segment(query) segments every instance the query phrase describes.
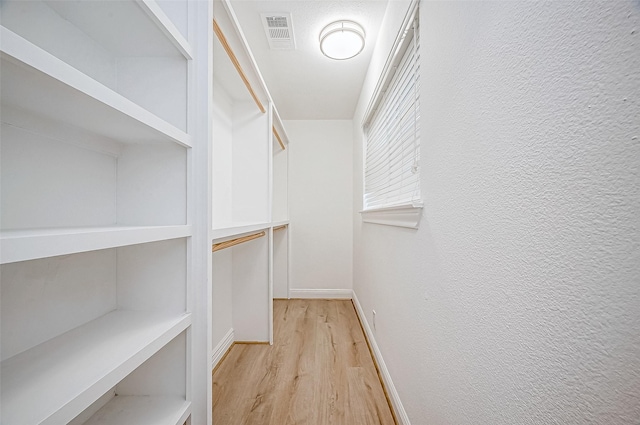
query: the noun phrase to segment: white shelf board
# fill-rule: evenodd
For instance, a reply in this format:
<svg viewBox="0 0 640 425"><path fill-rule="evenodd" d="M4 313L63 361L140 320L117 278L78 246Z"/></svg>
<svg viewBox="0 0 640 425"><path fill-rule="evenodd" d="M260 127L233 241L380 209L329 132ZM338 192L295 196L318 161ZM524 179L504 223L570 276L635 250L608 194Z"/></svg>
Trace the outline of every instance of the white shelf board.
<svg viewBox="0 0 640 425"><path fill-rule="evenodd" d="M0 264L31 260L41 258L91 251L192 236L192 225L175 225L173 226L116 226L72 228L36 229L28 230L8 230L0 233Z"/></svg>
<svg viewBox="0 0 640 425"><path fill-rule="evenodd" d="M275 227L283 225L288 225L290 224L290 220L288 219L284 220L275 221L271 223L271 227Z"/></svg>
<svg viewBox="0 0 640 425"><path fill-rule="evenodd" d="M216 228L212 229L212 237L213 241L217 241L221 239L237 236L243 235L243 234L260 230L265 230L271 227L271 223L267 222L262 223L256 223L238 224L225 227Z"/></svg>
<svg viewBox="0 0 640 425"><path fill-rule="evenodd" d="M2 379L1 384L2 424L21 425L68 423L75 417L170 341L191 325L191 314L170 315L146 312L122 311L117 310L1 362Z"/></svg>
<svg viewBox="0 0 640 425"><path fill-rule="evenodd" d="M189 59L191 58L191 48L179 31L154 0L96 1L71 1L45 0L46 4L65 20L71 23L116 56L136 56L141 57L182 55Z"/></svg>
<svg viewBox="0 0 640 425"><path fill-rule="evenodd" d="M189 135L143 108L4 27L0 27L1 73L2 106L7 105L86 130L101 136L127 143L174 142L186 147L191 147L191 139Z"/></svg>
<svg viewBox="0 0 640 425"><path fill-rule="evenodd" d="M121 425L125 424L146 425L183 425L190 414L191 403L179 397L161 396L123 396L117 395L90 418L84 425Z"/></svg>
<svg viewBox="0 0 640 425"><path fill-rule="evenodd" d="M189 60L193 59L192 49L187 41L169 18L155 0L136 0L137 3L168 39L181 53L185 58Z"/></svg>

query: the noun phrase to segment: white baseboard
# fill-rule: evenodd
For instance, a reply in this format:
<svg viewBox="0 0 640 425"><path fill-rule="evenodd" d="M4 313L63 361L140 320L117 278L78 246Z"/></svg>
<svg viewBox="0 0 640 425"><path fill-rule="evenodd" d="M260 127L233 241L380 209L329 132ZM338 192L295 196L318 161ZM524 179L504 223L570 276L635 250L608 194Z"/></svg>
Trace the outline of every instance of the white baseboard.
<svg viewBox="0 0 640 425"><path fill-rule="evenodd" d="M350 289L289 289L289 298L317 299L351 299L353 291Z"/></svg>
<svg viewBox="0 0 640 425"><path fill-rule="evenodd" d="M410 425L410 421L397 392L376 341L373 333L366 319L366 317L356 295L355 291L353 290L352 299L370 345L377 364L389 398L396 415L399 425Z"/></svg>
<svg viewBox="0 0 640 425"><path fill-rule="evenodd" d="M229 349L233 344L235 339L234 334L233 328L231 328L213 350L212 354L211 365L211 370L213 370L224 356Z"/></svg>

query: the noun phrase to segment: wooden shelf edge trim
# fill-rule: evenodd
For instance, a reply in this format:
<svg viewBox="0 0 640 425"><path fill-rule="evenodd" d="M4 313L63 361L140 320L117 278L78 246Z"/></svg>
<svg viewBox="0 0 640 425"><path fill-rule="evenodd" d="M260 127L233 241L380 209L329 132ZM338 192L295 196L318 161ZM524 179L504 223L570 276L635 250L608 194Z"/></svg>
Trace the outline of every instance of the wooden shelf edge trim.
<svg viewBox="0 0 640 425"><path fill-rule="evenodd" d="M231 48L224 34L221 29L214 18L213 23L214 31L216 35L237 71L243 82L247 88L254 101L262 113L266 113L266 110L258 98L246 76L235 54Z"/></svg>
<svg viewBox="0 0 640 425"><path fill-rule="evenodd" d="M261 232L227 241L215 244L213 244L212 248L212 252L214 252L233 246L249 241L262 237L266 235L266 231L261 231Z"/></svg>
<svg viewBox="0 0 640 425"><path fill-rule="evenodd" d="M286 149L284 144L282 140L275 127L276 126L272 126L272 128L273 134L274 134L282 149L284 150Z"/></svg>

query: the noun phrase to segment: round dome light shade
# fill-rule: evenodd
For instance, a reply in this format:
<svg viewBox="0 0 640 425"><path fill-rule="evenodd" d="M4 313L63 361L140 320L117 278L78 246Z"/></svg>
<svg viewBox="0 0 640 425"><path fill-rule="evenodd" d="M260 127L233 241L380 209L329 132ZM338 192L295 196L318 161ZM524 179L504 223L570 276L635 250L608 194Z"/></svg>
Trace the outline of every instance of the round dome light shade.
<svg viewBox="0 0 640 425"><path fill-rule="evenodd" d="M365 33L362 27L357 22L343 20L334 22L326 26L320 33L320 48L323 54L331 59L342 60L349 59L357 55L363 50L365 43Z"/></svg>

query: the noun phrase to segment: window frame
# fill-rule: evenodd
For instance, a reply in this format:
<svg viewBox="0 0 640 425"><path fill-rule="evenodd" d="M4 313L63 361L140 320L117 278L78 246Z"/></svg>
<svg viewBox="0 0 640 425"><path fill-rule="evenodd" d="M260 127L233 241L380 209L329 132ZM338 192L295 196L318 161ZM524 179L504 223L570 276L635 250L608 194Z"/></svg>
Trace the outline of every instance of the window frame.
<svg viewBox="0 0 640 425"><path fill-rule="evenodd" d="M403 59L410 44L414 42L414 34L407 38L409 32L417 31L415 36L419 37L418 9L418 1L414 0L410 6L386 62L368 108L361 126L363 131L363 154L362 207L361 214L363 222L411 228L418 229L423 207L421 189L417 198L397 204L367 207L365 202L366 182L367 148L368 144L366 127L373 118L379 105L385 98L385 93L396 77L396 68ZM421 141L419 135L416 142L419 150ZM416 181L420 190L420 176ZM415 54L419 57L419 46ZM419 121L419 111L416 115ZM420 103L418 99L418 108Z"/></svg>

